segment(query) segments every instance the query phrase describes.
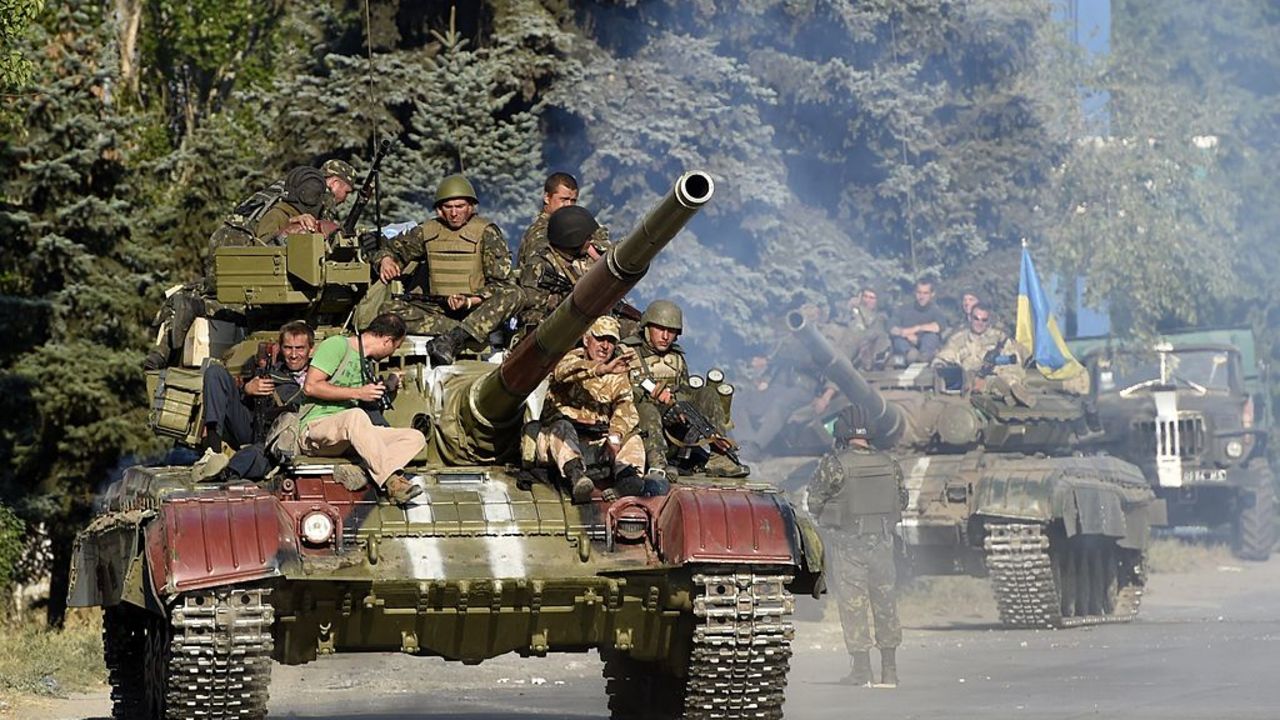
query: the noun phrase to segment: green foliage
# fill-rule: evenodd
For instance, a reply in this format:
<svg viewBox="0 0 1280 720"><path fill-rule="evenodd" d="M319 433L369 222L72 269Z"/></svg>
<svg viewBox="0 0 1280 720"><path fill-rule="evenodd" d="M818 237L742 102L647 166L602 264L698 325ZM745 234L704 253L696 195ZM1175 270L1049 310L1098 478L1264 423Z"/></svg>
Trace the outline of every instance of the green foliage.
<svg viewBox="0 0 1280 720"><path fill-rule="evenodd" d="M60 696L66 693L99 687L106 681L106 671L103 659L101 613L95 609L73 614L63 630L52 630L37 622L11 623L0 627L0 697L18 695Z"/></svg>
<svg viewBox="0 0 1280 720"><path fill-rule="evenodd" d="M4 591L13 580L13 573L17 563L21 559L24 548L24 537L25 523L7 506L0 504L0 591Z"/></svg>
<svg viewBox="0 0 1280 720"><path fill-rule="evenodd" d="M0 0L0 92L8 93L23 88L30 82L33 70L33 65L18 48L33 20L39 15L44 5L44 0Z"/></svg>

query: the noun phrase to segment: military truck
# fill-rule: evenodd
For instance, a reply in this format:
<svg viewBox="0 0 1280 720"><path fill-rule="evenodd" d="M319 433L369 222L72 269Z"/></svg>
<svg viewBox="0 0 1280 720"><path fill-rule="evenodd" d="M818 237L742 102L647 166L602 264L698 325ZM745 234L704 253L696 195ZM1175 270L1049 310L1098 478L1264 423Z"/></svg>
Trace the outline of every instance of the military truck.
<svg viewBox="0 0 1280 720"><path fill-rule="evenodd" d="M1008 626L1059 627L1131 620L1137 614L1145 579L1145 557L1151 526L1165 521L1163 507L1137 467L1118 458L1079 452L1077 438L1089 435L1082 397L1074 396L1049 381L1028 380L1027 391L1035 400L1033 408L977 389L971 376L956 384L925 364L863 375L799 314L791 313L787 323L802 339L825 376L837 385L848 400L867 411L873 445L891 452L903 467L910 500L900 527L914 574L989 575L1002 622Z"/></svg>
<svg viewBox="0 0 1280 720"><path fill-rule="evenodd" d="M524 656L599 650L613 718L780 718L792 639L793 593L819 590L823 551L815 528L765 483L683 475L668 495L573 504L565 487L538 478L526 461L531 428L527 402L562 355L645 274L650 261L714 193L710 176L688 172L630 235L609 250L553 313L496 364L475 360L432 368L422 338L413 338L383 366L403 379L388 421L424 431L429 445L406 471L425 492L405 506L389 504L370 489L351 492L333 479L336 459L294 457L265 483L200 484L187 466L135 466L107 490L102 510L76 540L70 604L103 607L105 651L116 718L260 718L265 715L272 661L300 665L334 653L389 651L475 663L510 652ZM228 364L243 356L280 316L310 316L331 334L370 279L367 263L321 237L291 237L286 248L223 248L216 259L219 300L241 303L250 322L246 340L224 353ZM157 382L157 407L174 416L183 407Z"/></svg>
<svg viewBox="0 0 1280 720"><path fill-rule="evenodd" d="M1270 431L1269 374L1265 364L1256 360L1253 335L1247 328L1191 331L1166 335L1153 344L1113 343L1105 340L1073 341L1091 373L1093 401L1102 431L1096 445L1139 466L1159 497L1166 501L1170 525L1228 528L1235 552L1241 559L1266 561L1276 541L1274 476L1267 458L1267 438Z"/></svg>

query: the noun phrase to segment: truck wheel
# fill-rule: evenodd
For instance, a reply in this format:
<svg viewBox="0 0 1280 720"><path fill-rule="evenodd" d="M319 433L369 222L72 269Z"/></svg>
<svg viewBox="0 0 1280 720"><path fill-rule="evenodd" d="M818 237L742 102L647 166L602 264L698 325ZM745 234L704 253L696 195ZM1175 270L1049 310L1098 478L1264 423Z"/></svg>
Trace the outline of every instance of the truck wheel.
<svg viewBox="0 0 1280 720"><path fill-rule="evenodd" d="M1266 561L1269 557L1276 540L1275 527L1276 498L1272 475L1268 464L1264 462L1253 465L1253 481L1251 489L1255 498L1251 506L1241 510L1236 522L1235 549L1236 555L1241 559L1255 561Z"/></svg>

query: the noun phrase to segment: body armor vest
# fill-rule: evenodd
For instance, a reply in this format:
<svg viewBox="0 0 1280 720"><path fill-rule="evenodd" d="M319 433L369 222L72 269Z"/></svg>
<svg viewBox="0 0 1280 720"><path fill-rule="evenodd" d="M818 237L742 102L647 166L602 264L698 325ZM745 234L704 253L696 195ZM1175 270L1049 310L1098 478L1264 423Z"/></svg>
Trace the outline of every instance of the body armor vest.
<svg viewBox="0 0 1280 720"><path fill-rule="evenodd" d="M629 373L633 386L638 387L643 380L649 379L666 384L672 391L679 391L681 385L688 377L682 350L674 343L666 353L658 354L638 335L623 340L622 344L632 347L638 357L639 362L630 369Z"/></svg>
<svg viewBox="0 0 1280 720"><path fill-rule="evenodd" d="M848 449L841 452L838 457L844 472L844 483L837 496L823 507L819 520L821 525L855 533L890 534L901 518L901 499L899 493L897 463L887 453Z"/></svg>
<svg viewBox="0 0 1280 720"><path fill-rule="evenodd" d="M484 286L482 242L485 229L492 223L478 216L473 216L465 225L456 230L450 229L437 219L431 220L424 228L424 233L427 237L426 246L429 292L434 295L473 294Z"/></svg>

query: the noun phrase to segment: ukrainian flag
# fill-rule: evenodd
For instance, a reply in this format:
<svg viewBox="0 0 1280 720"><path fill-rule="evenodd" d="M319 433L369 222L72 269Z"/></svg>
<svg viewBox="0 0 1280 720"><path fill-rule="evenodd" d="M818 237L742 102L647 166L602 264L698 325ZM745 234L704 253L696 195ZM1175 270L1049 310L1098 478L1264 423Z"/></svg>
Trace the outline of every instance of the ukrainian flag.
<svg viewBox="0 0 1280 720"><path fill-rule="evenodd" d="M1051 310L1050 305L1037 276L1030 254L1024 242L1021 259L1021 268L1016 319L1016 341L1025 348L1030 349L1040 371L1047 379L1061 380L1073 378L1083 371L1083 367L1074 357L1065 343Z"/></svg>

